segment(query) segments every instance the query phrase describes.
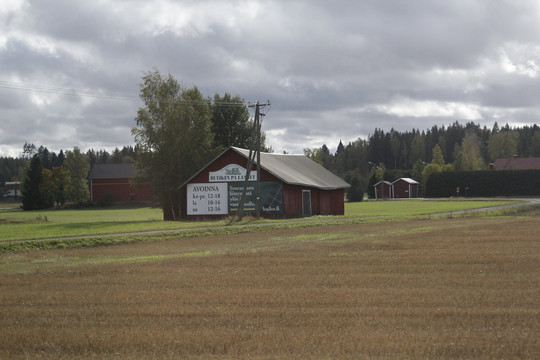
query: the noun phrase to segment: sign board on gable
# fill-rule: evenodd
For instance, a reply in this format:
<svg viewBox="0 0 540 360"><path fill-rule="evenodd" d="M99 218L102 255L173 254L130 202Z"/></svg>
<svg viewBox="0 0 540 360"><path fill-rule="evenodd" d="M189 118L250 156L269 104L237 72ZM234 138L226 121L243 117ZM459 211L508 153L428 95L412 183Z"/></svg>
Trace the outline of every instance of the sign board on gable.
<svg viewBox="0 0 540 360"><path fill-rule="evenodd" d="M209 182L232 182L245 181L246 172L245 168L237 164L230 164L217 171L213 172L209 172ZM254 171L250 171L249 181L257 181L257 173Z"/></svg>

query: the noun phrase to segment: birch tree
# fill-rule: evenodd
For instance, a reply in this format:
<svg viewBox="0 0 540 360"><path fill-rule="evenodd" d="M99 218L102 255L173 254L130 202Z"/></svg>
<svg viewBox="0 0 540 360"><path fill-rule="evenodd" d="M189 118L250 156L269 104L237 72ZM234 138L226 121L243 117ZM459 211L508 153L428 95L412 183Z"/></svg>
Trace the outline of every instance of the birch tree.
<svg viewBox="0 0 540 360"><path fill-rule="evenodd" d="M137 126L132 131L136 144L140 148L140 153L135 163L137 170L149 178L156 199L162 208L165 220L176 220L185 215L186 209L181 208L182 201L179 186L200 168L214 154L212 149L213 139L211 128L211 112L208 99L204 99L198 88L184 89L171 75L163 76L156 70L144 74L140 87L140 97L145 106L139 108L135 119Z"/></svg>

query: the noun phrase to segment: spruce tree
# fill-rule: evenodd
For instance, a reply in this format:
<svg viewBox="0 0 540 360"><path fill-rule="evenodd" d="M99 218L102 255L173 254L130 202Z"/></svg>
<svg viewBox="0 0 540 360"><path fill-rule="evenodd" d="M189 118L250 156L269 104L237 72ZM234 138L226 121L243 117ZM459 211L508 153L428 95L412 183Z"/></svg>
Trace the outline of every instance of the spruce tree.
<svg viewBox="0 0 540 360"><path fill-rule="evenodd" d="M32 158L30 165L27 171L23 182L22 195L22 206L24 210L34 210L41 209L41 195L40 186L43 181L42 170L42 162L40 157L36 154Z"/></svg>

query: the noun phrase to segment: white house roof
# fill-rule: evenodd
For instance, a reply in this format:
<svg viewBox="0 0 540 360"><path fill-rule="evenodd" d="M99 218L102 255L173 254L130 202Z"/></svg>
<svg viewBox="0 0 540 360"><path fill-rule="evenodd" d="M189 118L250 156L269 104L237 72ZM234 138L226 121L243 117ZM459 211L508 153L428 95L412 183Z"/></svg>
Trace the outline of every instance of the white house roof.
<svg viewBox="0 0 540 360"><path fill-rule="evenodd" d="M404 181L410 184L419 184L418 182L410 178L401 178L396 180L391 184L394 184L400 181Z"/></svg>
<svg viewBox="0 0 540 360"><path fill-rule="evenodd" d="M314 161L303 155L277 154L260 152L261 164L261 168L275 176L285 183L293 185L301 185L326 190L330 190L341 189L351 187L349 184L325 168ZM211 163L221 156L226 152L230 150L234 151L246 158L246 162L249 155L249 150L235 147L230 147L213 160ZM183 184L182 187L207 167L207 165ZM256 164L256 158L254 163Z"/></svg>

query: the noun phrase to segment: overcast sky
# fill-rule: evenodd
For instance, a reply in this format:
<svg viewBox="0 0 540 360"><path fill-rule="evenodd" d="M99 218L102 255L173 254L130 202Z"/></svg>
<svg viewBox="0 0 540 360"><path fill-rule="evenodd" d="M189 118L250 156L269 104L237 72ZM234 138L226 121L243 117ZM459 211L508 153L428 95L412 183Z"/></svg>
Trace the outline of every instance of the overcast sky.
<svg viewBox="0 0 540 360"><path fill-rule="evenodd" d="M341 139L346 144L359 138L365 139L377 128L403 131L472 121L491 128L494 122L516 126L539 123L540 109L540 0L367 0L243 1L103 0L85 1L63 0L0 0L0 156L19 156L25 141L45 146L52 151L80 148L111 149L134 144L131 132L138 107L143 106L137 97L142 74L155 68L165 74L169 73L185 87L197 86L206 97L228 92L250 102L270 100L271 104L263 123L269 145L277 152L302 153L303 148L326 145L334 150Z"/></svg>

